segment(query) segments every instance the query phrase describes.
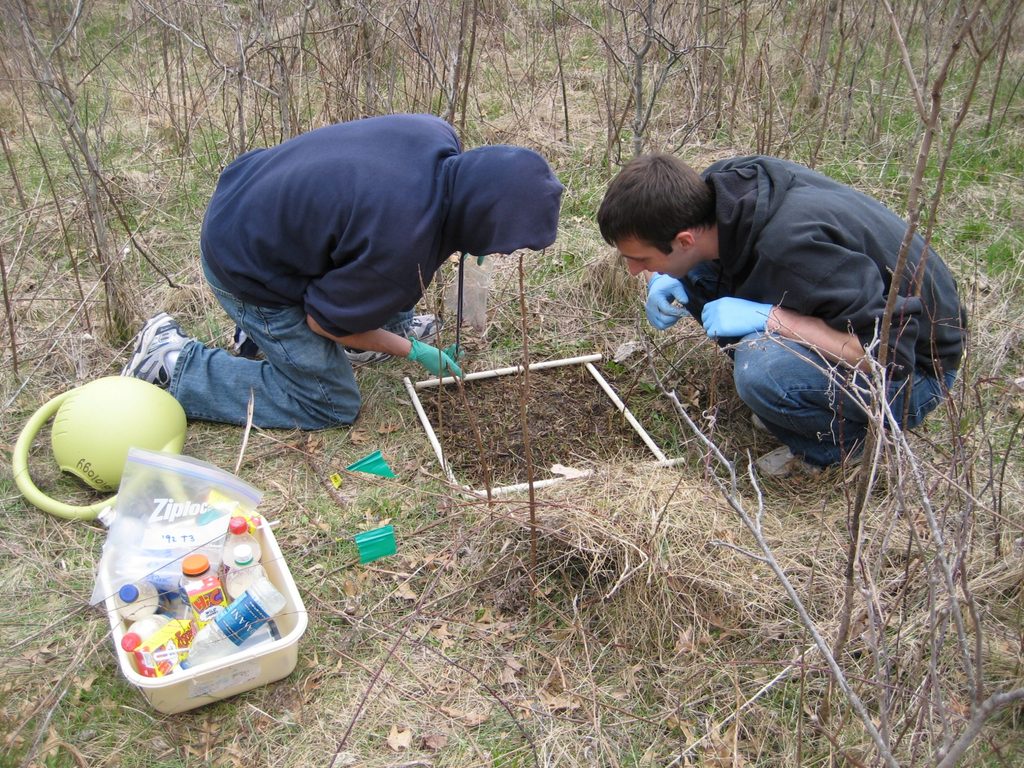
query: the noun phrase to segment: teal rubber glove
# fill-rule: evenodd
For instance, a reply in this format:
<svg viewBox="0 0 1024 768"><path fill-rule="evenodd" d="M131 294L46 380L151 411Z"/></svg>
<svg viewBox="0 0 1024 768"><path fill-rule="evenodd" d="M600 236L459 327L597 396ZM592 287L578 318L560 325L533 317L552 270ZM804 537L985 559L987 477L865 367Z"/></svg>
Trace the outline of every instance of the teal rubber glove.
<svg viewBox="0 0 1024 768"><path fill-rule="evenodd" d="M675 324L681 316L688 314L683 307L674 305L673 301L683 304L687 302L688 298L683 285L678 279L661 273L655 273L648 285L648 292L645 309L648 320L652 326L659 330L665 330Z"/></svg>
<svg viewBox="0 0 1024 768"><path fill-rule="evenodd" d="M417 339L411 339L412 347L407 358L419 364L432 374L439 377L450 376L462 377L463 373L460 368L450 355L431 345L423 343Z"/></svg>
<svg viewBox="0 0 1024 768"><path fill-rule="evenodd" d="M443 352L454 361L457 362L465 357L465 348L458 344L454 343L445 348Z"/></svg>
<svg viewBox="0 0 1024 768"><path fill-rule="evenodd" d="M764 331L773 305L760 303L734 297L725 297L706 304L702 312L702 324L708 336L714 339L725 337L742 337L751 333Z"/></svg>

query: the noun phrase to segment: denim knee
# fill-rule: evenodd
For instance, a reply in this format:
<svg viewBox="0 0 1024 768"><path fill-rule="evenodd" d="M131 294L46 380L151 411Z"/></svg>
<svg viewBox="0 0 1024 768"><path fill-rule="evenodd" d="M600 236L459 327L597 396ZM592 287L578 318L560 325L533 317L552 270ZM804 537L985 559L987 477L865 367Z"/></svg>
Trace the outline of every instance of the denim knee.
<svg viewBox="0 0 1024 768"><path fill-rule="evenodd" d="M777 352L769 348L776 343L761 334L752 334L735 345L733 354L734 366L733 377L737 394L746 405L759 415L775 410L786 399L787 393L786 379L777 375L772 364L778 357Z"/></svg>
<svg viewBox="0 0 1024 768"><path fill-rule="evenodd" d="M866 418L846 390L846 384L818 354L797 342L762 334L751 334L735 346L734 365L734 382L740 398L766 423L772 422L798 433L814 434L834 431L836 419L862 424Z"/></svg>
<svg viewBox="0 0 1024 768"><path fill-rule="evenodd" d="M291 414L290 418L294 420L294 426L306 430L319 430L342 426L351 426L356 420L361 408L361 394L356 387L348 388L344 387L344 382L338 382L338 388L332 388L332 382L325 381L323 377L317 377L308 382L308 386L291 386L286 391L288 405L278 404L280 410Z"/></svg>

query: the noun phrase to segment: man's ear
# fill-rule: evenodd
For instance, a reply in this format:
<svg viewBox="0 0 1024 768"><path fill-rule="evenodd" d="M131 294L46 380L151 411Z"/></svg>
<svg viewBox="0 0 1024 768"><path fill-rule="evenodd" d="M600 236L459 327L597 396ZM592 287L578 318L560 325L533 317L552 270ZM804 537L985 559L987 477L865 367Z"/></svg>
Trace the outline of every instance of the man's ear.
<svg viewBox="0 0 1024 768"><path fill-rule="evenodd" d="M692 248L695 242L695 237L691 229L685 229L678 232L674 238L674 243L678 244L681 248Z"/></svg>

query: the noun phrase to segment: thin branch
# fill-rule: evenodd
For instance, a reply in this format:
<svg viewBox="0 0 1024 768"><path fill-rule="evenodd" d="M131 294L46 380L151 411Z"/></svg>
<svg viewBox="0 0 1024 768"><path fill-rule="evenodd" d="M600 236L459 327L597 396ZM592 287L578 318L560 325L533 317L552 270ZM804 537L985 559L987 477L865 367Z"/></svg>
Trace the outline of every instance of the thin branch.
<svg viewBox="0 0 1024 768"><path fill-rule="evenodd" d="M871 714L849 683L828 646L789 579L775 558L772 550L764 536L759 522L750 517L741 500L734 466L724 455L716 444L702 432L690 417L674 393L667 389L659 380L659 387L672 403L680 416L729 473L730 481L729 486L717 475L712 475L727 503L734 510L757 543L767 563L782 586L797 613L804 628L811 636L815 645L825 659L833 679L840 688L872 740L884 764L890 768L898 768L899 764L874 723ZM758 495L758 518L764 513L764 504L752 461L749 468L749 478Z"/></svg>

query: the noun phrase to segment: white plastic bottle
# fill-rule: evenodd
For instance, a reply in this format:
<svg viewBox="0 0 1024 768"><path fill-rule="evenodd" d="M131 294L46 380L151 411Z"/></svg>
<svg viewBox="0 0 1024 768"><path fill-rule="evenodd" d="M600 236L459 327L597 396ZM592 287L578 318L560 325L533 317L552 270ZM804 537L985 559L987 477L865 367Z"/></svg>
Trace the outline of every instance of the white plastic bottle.
<svg viewBox="0 0 1024 768"><path fill-rule="evenodd" d="M266 573L262 566L254 559L251 546L247 544L238 544L233 550L229 559L225 560L227 568L224 585L229 600L234 600L239 597L260 577L266 578Z"/></svg>
<svg viewBox="0 0 1024 768"><path fill-rule="evenodd" d="M183 663L183 667L189 668L225 657L237 651L244 642L286 606L286 599L266 577L260 577L237 599L233 601L208 624L198 631L192 643L187 660Z"/></svg>
<svg viewBox="0 0 1024 768"><path fill-rule="evenodd" d="M221 561L226 572L231 569L233 561L232 557L235 547L244 544L251 547L253 563L258 563L261 559L261 547L256 537L249 533L249 524L245 517L239 516L234 516L229 519L228 530L223 545Z"/></svg>
<svg viewBox="0 0 1024 768"><path fill-rule="evenodd" d="M120 587L114 598L118 613L123 619L130 622L139 620L158 611L160 605L159 594L156 588L150 581L140 580L135 582L126 584Z"/></svg>
<svg viewBox="0 0 1024 768"><path fill-rule="evenodd" d="M126 634L133 634L138 636L140 640L145 640L164 626L171 618L160 614L151 614L130 623Z"/></svg>
<svg viewBox="0 0 1024 768"><path fill-rule="evenodd" d="M159 677L170 674L187 652L187 644L191 639L192 633L191 622L184 620L173 620L159 614L155 614L134 623L121 639L121 647L127 654L133 666L138 673L146 677Z"/></svg>

